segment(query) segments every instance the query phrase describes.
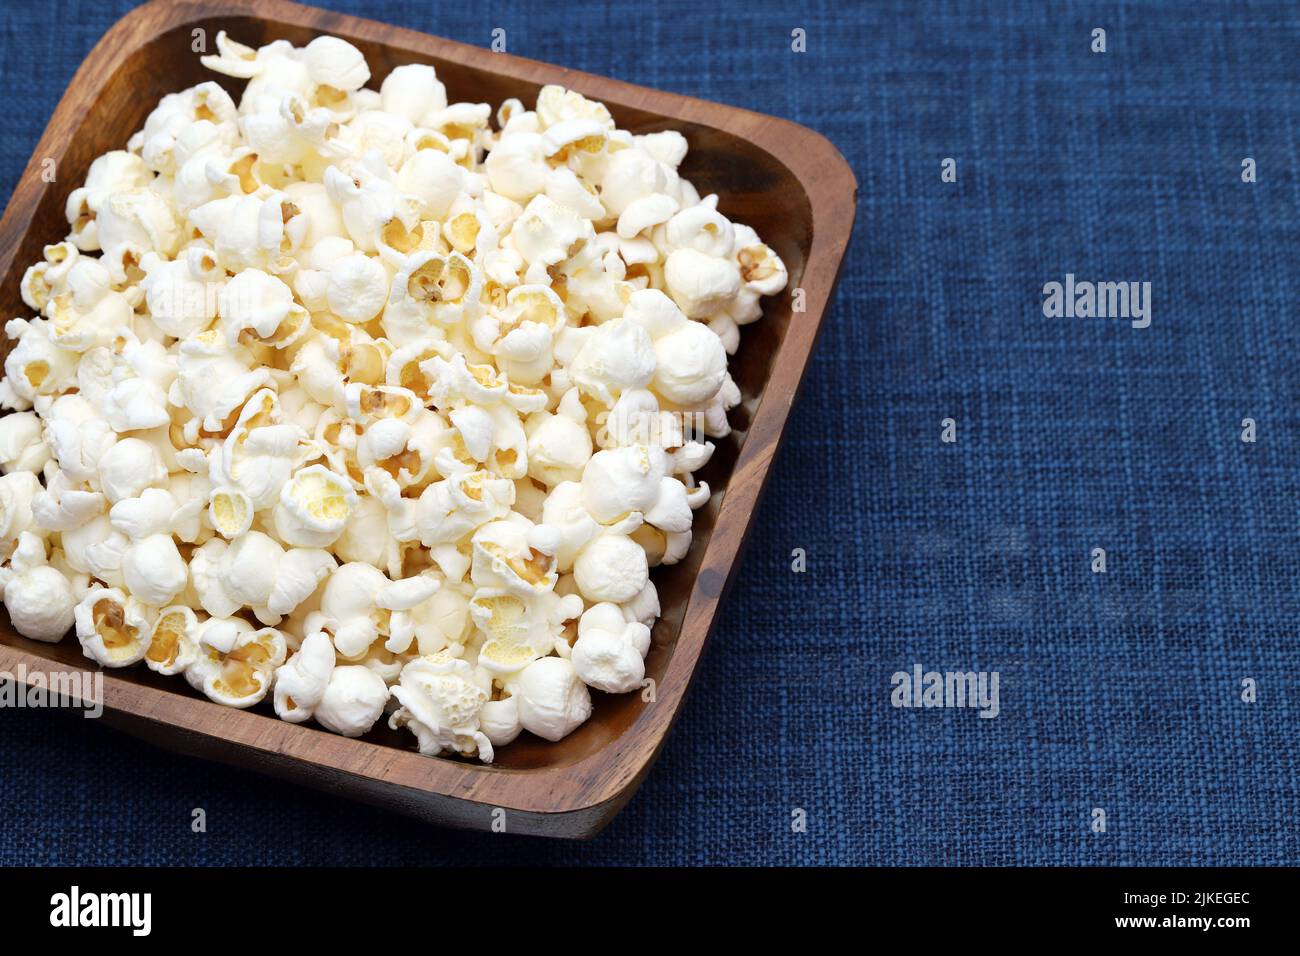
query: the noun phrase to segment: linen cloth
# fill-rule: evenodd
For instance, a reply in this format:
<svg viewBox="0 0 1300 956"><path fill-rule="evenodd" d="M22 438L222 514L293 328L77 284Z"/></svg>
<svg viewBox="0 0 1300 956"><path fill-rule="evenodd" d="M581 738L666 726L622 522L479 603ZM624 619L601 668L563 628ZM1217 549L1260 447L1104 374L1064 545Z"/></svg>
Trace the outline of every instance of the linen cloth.
<svg viewBox="0 0 1300 956"><path fill-rule="evenodd" d="M502 27L509 52L787 117L825 133L848 157L861 184L855 239L741 569L678 725L641 792L599 838L583 845L448 831L229 768L169 755L82 718L27 711L0 712L0 864L1294 864L1300 861L1297 704L1300 457L1296 315L1300 17L1293 3L880 3L658 0L451 4L322 0L320 5L486 46ZM1 188L7 197L75 67L130 2L49 0L0 9ZM923 668L1000 673L1000 716L981 720L973 709L897 709L890 704L892 673ZM1110 318L1045 318L1042 286L1070 274L1087 281L1150 281L1153 322L1144 330ZM206 809L207 833L190 832L194 807ZM1105 548L1107 573L1092 573L1093 548ZM791 52L793 29L805 29L807 53ZM1257 442L1241 441L1243 418L1257 422ZM1241 181L1245 157L1256 161L1257 183ZM1243 677L1257 682L1257 701L1242 701ZM793 549L806 550L807 571L791 571ZM943 419L955 420L956 442L940 441ZM1106 52L1091 52L1096 27L1106 30ZM941 179L943 159L956 160L956 182ZM792 829L795 809L806 811L806 833Z"/></svg>

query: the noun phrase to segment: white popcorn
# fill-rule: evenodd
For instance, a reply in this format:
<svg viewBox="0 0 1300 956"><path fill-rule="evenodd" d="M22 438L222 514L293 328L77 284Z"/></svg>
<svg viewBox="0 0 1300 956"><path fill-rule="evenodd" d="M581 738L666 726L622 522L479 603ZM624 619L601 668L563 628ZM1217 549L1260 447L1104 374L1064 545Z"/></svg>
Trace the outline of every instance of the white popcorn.
<svg viewBox="0 0 1300 956"><path fill-rule="evenodd" d="M218 262L229 271L256 269L279 273L291 271L295 261L292 257L308 231L306 218L286 194L268 190L260 190L252 195L232 195L211 201L193 210L189 216L199 231L212 242L212 248Z"/></svg>
<svg viewBox="0 0 1300 956"><path fill-rule="evenodd" d="M656 588L653 581L648 581L645 588L629 601L620 605L624 618L630 622L639 622L651 628L662 612Z"/></svg>
<svg viewBox="0 0 1300 956"><path fill-rule="evenodd" d="M665 260L664 275L668 293L689 318L704 318L719 310L728 300L735 297L740 289L740 271L736 262L728 258L713 257L692 247L675 249Z"/></svg>
<svg viewBox="0 0 1300 956"><path fill-rule="evenodd" d="M521 132L502 137L501 141L489 154L484 165L484 171L493 190L505 197L520 202L525 202L531 197L544 192L551 168L546 162L546 145L542 136L534 133Z"/></svg>
<svg viewBox="0 0 1300 956"><path fill-rule="evenodd" d="M631 240L661 224L669 221L678 210L678 201L672 197L661 193L648 195L632 201L618 217L617 229L618 235L624 239Z"/></svg>
<svg viewBox="0 0 1300 956"><path fill-rule="evenodd" d="M436 148L419 148L402 163L396 178L396 184L401 193L418 200L421 220L446 220L454 201L468 188L465 170L454 161L448 153ZM406 233L404 228L400 230L393 228L392 237L411 248L396 250L400 252L410 252L422 242L427 240L423 228Z"/></svg>
<svg viewBox="0 0 1300 956"><path fill-rule="evenodd" d="M393 612L408 610L430 597L439 586L433 578L423 576L407 581L392 582L374 566L354 562L342 565L329 577L321 597L321 611L333 636L336 651L346 660L359 660L380 637L387 635Z"/></svg>
<svg viewBox="0 0 1300 956"><path fill-rule="evenodd" d="M470 615L468 597L451 586L443 586L432 596L409 610L409 619L416 641L416 649L422 655L427 656L445 650L454 656L462 654L472 631L472 619Z"/></svg>
<svg viewBox="0 0 1300 956"><path fill-rule="evenodd" d="M50 323L44 320L27 321L14 318L6 324L5 331L8 338L17 340L4 361L5 380L0 385L0 405L17 410L27 410L38 396L54 395L66 389L75 376L77 361L76 354L59 347L50 340Z"/></svg>
<svg viewBox="0 0 1300 956"><path fill-rule="evenodd" d="M523 670L514 687L520 721L523 728L547 740L557 741L568 735L590 717L592 710L590 695L571 662L560 657L548 657L535 661Z"/></svg>
<svg viewBox="0 0 1300 956"><path fill-rule="evenodd" d="M666 459L663 452L654 445L632 445L598 451L586 464L582 477L582 502L591 516L603 524L613 524L634 513L644 513L654 505L661 491L660 479L666 472Z"/></svg>
<svg viewBox="0 0 1300 956"><path fill-rule="evenodd" d="M258 269L250 268L240 272L225 285L220 294L221 325L232 349L240 345L267 344L284 349L299 339L309 327L307 310L293 300L293 293L283 281Z"/></svg>
<svg viewBox="0 0 1300 956"><path fill-rule="evenodd" d="M278 716L289 722L300 723L310 719L324 696L336 663L335 649L327 633L317 630L305 636L297 652L275 672L274 707Z"/></svg>
<svg viewBox="0 0 1300 956"><path fill-rule="evenodd" d="M108 510L108 519L113 528L135 541L153 535L168 535L172 531L173 517L179 506L172 493L163 488L145 488L138 498L123 498Z"/></svg>
<svg viewBox="0 0 1300 956"><path fill-rule="evenodd" d="M746 289L756 296L766 296L778 294L786 287L788 280L787 267L780 257L761 241L752 228L738 224L735 228L735 254ZM762 314L755 301L756 317Z"/></svg>
<svg viewBox="0 0 1300 956"><path fill-rule="evenodd" d="M96 217L109 196L147 186L153 176L138 155L117 149L95 159L89 168L85 184L70 193L65 208L67 219L72 228L71 239L81 250L92 251L100 249Z"/></svg>
<svg viewBox="0 0 1300 956"><path fill-rule="evenodd" d="M471 261L457 251L446 255L429 250L419 250L409 255L394 278L383 317L383 327L392 341L400 346L407 345L427 337L433 328L451 325L476 312L482 288L482 275Z"/></svg>
<svg viewBox="0 0 1300 956"><path fill-rule="evenodd" d="M601 525L589 513L583 501L583 487L579 482L565 481L555 486L547 496L542 508L542 519L545 524L559 532L559 542L555 553L558 571L569 572L578 554L601 530Z"/></svg>
<svg viewBox="0 0 1300 956"><path fill-rule="evenodd" d="M116 442L98 458L98 475L100 485L107 500L114 504L124 499L137 497L147 488L159 486L166 480L167 472L155 447L147 441L129 436Z"/></svg>
<svg viewBox="0 0 1300 956"><path fill-rule="evenodd" d="M383 265L376 259L358 252L341 258L333 262L328 271L327 301L332 312L348 322L363 323L375 318L382 311L389 292L389 276Z"/></svg>
<svg viewBox="0 0 1300 956"><path fill-rule="evenodd" d="M601 325L588 337L573 360L571 371L574 382L607 406L613 405L617 395L625 391L644 387L654 378L656 367L656 354L652 340L643 328L621 317Z"/></svg>
<svg viewBox="0 0 1300 956"><path fill-rule="evenodd" d="M52 643L61 640L74 623L74 608L77 604L77 597L68 578L56 568L47 563L44 540L29 532L22 532L8 566L0 569L0 586L5 606L15 630L26 638Z"/></svg>
<svg viewBox="0 0 1300 956"><path fill-rule="evenodd" d="M316 706L314 716L317 722L327 729L346 737L357 737L367 732L382 715L389 696L389 691L383 679L367 666L345 665L334 668L322 697Z"/></svg>
<svg viewBox="0 0 1300 956"><path fill-rule="evenodd" d="M523 726L519 716L517 699L512 695L498 699L485 701L479 711L480 730L488 739L495 748L504 746L514 741L523 730Z"/></svg>
<svg viewBox="0 0 1300 956"><path fill-rule="evenodd" d="M584 242L593 235L592 227L570 210L560 206L544 195L538 195L528 204L509 233L514 247L529 265L552 266L575 254L579 243Z"/></svg>
<svg viewBox="0 0 1300 956"><path fill-rule="evenodd" d="M418 199L401 193L393 182L394 174L377 152L370 152L352 168L351 176L334 165L325 170L323 181L329 196L340 207L348 235L359 250L369 253L377 250L385 233L395 221L408 233L417 223Z"/></svg>
<svg viewBox="0 0 1300 956"><path fill-rule="evenodd" d="M642 327L652 340L656 362L651 387L668 402L684 407L699 406L712 400L722 387L726 374L726 351L722 342L707 326L688 320L672 301L657 290L647 289L632 294L624 317Z"/></svg>
<svg viewBox="0 0 1300 956"><path fill-rule="evenodd" d="M330 36L321 36L310 42L303 51L303 60L314 83L341 91L352 92L360 89L370 79L370 72L363 55L356 47L344 40Z"/></svg>
<svg viewBox="0 0 1300 956"><path fill-rule="evenodd" d="M347 480L321 465L311 465L296 472L282 487L274 518L277 534L288 544L300 547L323 548L333 543L342 532L357 501L357 495Z"/></svg>
<svg viewBox="0 0 1300 956"><path fill-rule="evenodd" d="M224 538L232 540L249 530L252 524L255 510L251 498L238 486L222 485L211 490L209 501L208 518L214 530Z"/></svg>
<svg viewBox="0 0 1300 956"><path fill-rule="evenodd" d="M578 556L573 565L574 579L583 597L592 602L624 603L633 599L647 583L649 570L646 552L629 535L606 531L590 543Z"/></svg>
<svg viewBox="0 0 1300 956"><path fill-rule="evenodd" d="M626 693L639 687L644 679L644 658L650 643L650 629L642 623L626 621L620 608L608 602L592 605L583 615L578 624L578 637L572 648L570 659L576 672L586 685L611 693Z"/></svg>
<svg viewBox="0 0 1300 956"><path fill-rule="evenodd" d="M419 657L406 664L402 670L399 684L392 688L392 695L401 706L390 717L390 726L394 729L405 727L416 735L420 752L429 755L436 755L448 750L464 754L477 754L483 762L490 763L494 757L492 743L479 728L479 712L490 695L466 661L441 655Z"/></svg>
<svg viewBox="0 0 1300 956"><path fill-rule="evenodd" d="M132 543L122 555L122 573L127 589L145 603L155 607L165 606L185 588L188 578L188 569L170 534L153 534Z"/></svg>
<svg viewBox="0 0 1300 956"><path fill-rule="evenodd" d="M17 545L19 537L35 525L38 534L45 529L34 521L33 503L37 496L44 492L39 480L32 472L18 471L0 477L0 558L7 558Z"/></svg>
<svg viewBox="0 0 1300 956"><path fill-rule="evenodd" d="M647 152L636 148L621 150L611 155L601 181L601 200L611 216L620 217L635 201L654 195L662 195L667 193L671 185L669 170Z"/></svg>
<svg viewBox="0 0 1300 956"><path fill-rule="evenodd" d="M286 549L268 535L252 529L226 545L219 539L212 539L203 546L208 552L202 564L202 578L196 568L198 552L190 564L193 582L206 610L215 616L228 616L241 607L249 607L263 624L278 624L281 617L292 612L315 591L316 587L336 566L330 553L319 549L303 548Z"/></svg>
<svg viewBox="0 0 1300 956"><path fill-rule="evenodd" d="M36 524L50 531L68 532L81 527L104 511L106 502L101 492L82 491L72 483L66 472L59 470L48 478L45 490L34 494L30 503L31 514Z"/></svg>
<svg viewBox="0 0 1300 956"><path fill-rule="evenodd" d="M586 426L586 412L576 390L569 390L561 400L555 414L540 412L530 417L525 427L528 436L527 457L529 475L549 486L553 487L563 482L580 480L584 469L592 456L593 445L590 433Z"/></svg>
<svg viewBox="0 0 1300 956"><path fill-rule="evenodd" d="M135 664L179 676L216 703L248 708L271 695L277 716L358 737L390 712L389 727L410 729L422 754L454 753L488 762L524 730L558 741L591 715L590 686L611 694L637 690L660 604L649 569L687 557L695 512L712 493L693 477L715 448L684 429L689 415L714 439L729 433L728 411L742 400L726 360L790 275L779 254L680 175L689 143L675 130L639 135L618 129L606 106L558 86L542 87L532 110L516 99L492 105L451 101L433 66L397 65L375 89L362 51L333 36L247 48L220 31L205 66L247 83L237 101L212 81L163 97L125 148L96 158L64 207L69 230L23 272L17 289L30 313L8 321L0 422L0 592L17 632L55 642L74 627L85 654L107 668Z"/></svg>
<svg viewBox="0 0 1300 956"><path fill-rule="evenodd" d="M168 261L155 256L146 256L142 264L147 274L141 282L151 318L161 331L168 335L183 338L202 332L216 319L219 297L226 275L222 269L219 279L215 274L215 260L211 260L210 271L196 272L195 265L204 262L200 250L191 250L201 254Z"/></svg>
<svg viewBox="0 0 1300 956"><path fill-rule="evenodd" d="M179 247L181 233L176 213L163 196L151 188L138 188L109 195L97 214L98 241L104 252L104 258L121 261L129 254L138 258L149 251L168 257L173 256Z"/></svg>
<svg viewBox="0 0 1300 956"><path fill-rule="evenodd" d="M471 575L474 584L481 588L502 588L528 597L554 589L557 578L554 556L560 542L560 532L543 525L535 525L520 516L517 520L494 521L484 525L475 532L472 539L473 561Z"/></svg>
<svg viewBox="0 0 1300 956"><path fill-rule="evenodd" d="M106 392L103 398L103 415L117 433L147 430L169 425L171 421L165 391L157 384L145 378L130 376L123 379Z"/></svg>
<svg viewBox="0 0 1300 956"><path fill-rule="evenodd" d="M177 379L172 387L170 399L173 405L190 409L204 431L217 434L225 427L227 418L239 408L253 392L271 381L269 369L251 367L252 355L242 346L231 347L224 336L216 330L210 329L202 333L182 340L179 346Z"/></svg>
<svg viewBox="0 0 1300 956"><path fill-rule="evenodd" d="M685 209L668 219L664 235L667 246L673 249L692 249L710 257L725 258L730 256L734 247L735 235L733 225L710 204L700 204Z"/></svg>
<svg viewBox="0 0 1300 956"><path fill-rule="evenodd" d="M511 674L553 651L564 623L581 613L581 600L575 595L560 596L553 593L525 594L501 588L479 587L469 604L470 615L484 639L479 651L479 666L495 674Z"/></svg>
<svg viewBox="0 0 1300 956"><path fill-rule="evenodd" d="M420 63L397 66L383 81L380 92L382 107L385 112L401 117L418 126L440 113L447 107L446 89L437 78L435 68Z"/></svg>
<svg viewBox="0 0 1300 956"><path fill-rule="evenodd" d="M50 451L43 441L41 420L32 412L14 412L0 418L0 471L6 474L17 471L39 472L50 458Z"/></svg>

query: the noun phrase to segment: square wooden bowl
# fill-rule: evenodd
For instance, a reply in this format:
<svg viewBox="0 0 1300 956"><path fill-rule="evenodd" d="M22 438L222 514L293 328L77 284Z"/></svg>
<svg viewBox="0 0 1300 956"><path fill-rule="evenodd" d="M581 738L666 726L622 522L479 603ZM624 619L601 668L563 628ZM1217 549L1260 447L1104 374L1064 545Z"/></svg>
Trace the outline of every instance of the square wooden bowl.
<svg viewBox="0 0 1300 956"><path fill-rule="evenodd" d="M789 289L767 303L765 318L746 329L731 368L744 400L731 416L735 429L700 475L716 493L696 515L694 542L686 561L653 572L663 607L646 665L655 696L595 694L595 715L570 737L553 744L526 735L499 751L495 765L420 756L408 735L379 729L359 740L277 720L267 704L247 712L225 708L194 694L184 681L137 668L104 673L104 720L166 748L246 767L447 825L487 829L503 808L508 831L579 839L597 833L631 797L665 741L714 623L833 289L855 215L856 181L844 158L824 137L793 123L731 107L674 95L280 0L160 0L130 12L107 33L78 70L34 152L0 222L0 264L4 317L30 315L18 292L23 269L68 232L63 205L97 155L124 145L162 95L214 78L237 96L243 84L206 71L191 47L200 29L211 52L219 29L254 47L281 37L301 46L322 32L344 37L365 52L376 85L397 65L415 62L434 64L452 100L497 103L510 96L531 104L543 84L562 84L606 103L621 127L644 133L673 127L686 135L691 148L682 172L705 194L717 192L724 215L750 225L782 256L790 271ZM74 639L50 646L16 636L5 615L0 617L0 672L62 673L89 667ZM57 181L42 178L46 158L56 160Z"/></svg>

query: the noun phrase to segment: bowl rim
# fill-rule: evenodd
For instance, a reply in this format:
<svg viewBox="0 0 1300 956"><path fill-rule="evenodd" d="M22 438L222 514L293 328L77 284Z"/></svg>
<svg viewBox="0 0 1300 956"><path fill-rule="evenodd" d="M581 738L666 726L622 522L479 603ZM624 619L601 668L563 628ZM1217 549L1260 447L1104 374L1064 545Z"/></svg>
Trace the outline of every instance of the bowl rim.
<svg viewBox="0 0 1300 956"><path fill-rule="evenodd" d="M644 707L619 736L576 761L554 767L508 768L428 758L417 753L350 739L127 681L102 671L105 709L258 752L271 761L285 757L325 772L355 776L420 797L433 794L495 808L550 816L587 812L627 800L656 758L676 717L716 619L715 610L739 562L741 549L831 296L856 215L857 182L847 161L825 136L787 120L536 61L359 17L278 0L154 0L126 13L100 39L73 76L15 188L0 224L0 275L8 272L48 185L39 174L43 156L62 156L62 121L89 89L95 96L139 45L180 27L223 17L245 17L398 46L462 65L533 83L558 83L611 104L715 129L754 143L787 168L807 194L814 226L801 283L805 308L792 319L773 360L688 597L679 632L652 707ZM22 664L29 684L35 675L70 671L70 666L0 642L0 669L13 673Z"/></svg>

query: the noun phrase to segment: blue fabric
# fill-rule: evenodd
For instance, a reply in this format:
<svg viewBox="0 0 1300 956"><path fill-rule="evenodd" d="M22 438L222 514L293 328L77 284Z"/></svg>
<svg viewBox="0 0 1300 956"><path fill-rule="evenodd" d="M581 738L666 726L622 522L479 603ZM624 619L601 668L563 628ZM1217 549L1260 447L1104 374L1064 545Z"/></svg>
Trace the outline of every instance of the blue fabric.
<svg viewBox="0 0 1300 956"><path fill-rule="evenodd" d="M1292 3L872 4L644 0L620 9L595 1L465 4L325 2L325 6L483 45L503 26L510 52L784 116L824 132L853 164L861 186L856 237L740 574L680 722L641 792L600 838L582 845L450 832L223 767L167 755L85 720L6 711L0 742L0 863L260 863L1293 864L1300 862L1297 596L1299 453L1296 239L1299 21ZM75 66L129 2L6 3L0 16L4 106L0 188L10 190ZM983 721L971 710L898 710L890 705L890 675L914 666L1000 672L1001 716ZM1154 321L1145 331L1111 319L1045 319L1041 287L1065 278L1151 281ZM190 808L207 809L208 834L190 833ZM807 29L807 54L789 51L794 27ZM1090 53L1092 27L1107 30L1107 52ZM1107 574L1089 571L1094 547L1107 550ZM1259 423L1256 444L1239 440L1244 417ZM1256 159L1258 183L1241 182L1242 158ZM940 442L941 420L956 419L957 442ZM791 832L792 809L807 810L807 833ZM957 182L941 182L943 158L957 159ZM1258 681L1258 702L1240 700L1245 677ZM806 549L807 572L791 572L792 549ZM1106 810L1106 833L1092 833L1093 808Z"/></svg>

